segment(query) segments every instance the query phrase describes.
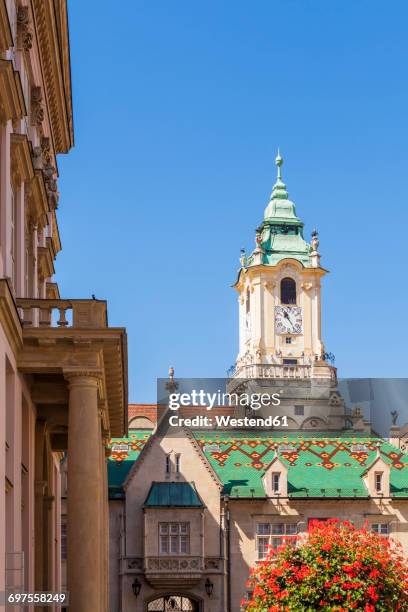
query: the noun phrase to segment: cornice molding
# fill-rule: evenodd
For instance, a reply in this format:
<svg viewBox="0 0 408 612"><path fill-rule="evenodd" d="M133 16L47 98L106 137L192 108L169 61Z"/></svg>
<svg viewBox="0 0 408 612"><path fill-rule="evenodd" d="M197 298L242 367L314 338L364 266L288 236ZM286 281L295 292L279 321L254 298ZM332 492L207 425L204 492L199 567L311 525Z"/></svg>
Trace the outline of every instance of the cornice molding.
<svg viewBox="0 0 408 612"><path fill-rule="evenodd" d="M69 48L67 19L61 21L61 15L66 14L66 0L36 0L33 5L34 18L42 68L46 98L49 112L53 140L56 153L66 153L73 145L72 114L72 105L70 85L66 80L69 73Z"/></svg>
<svg viewBox="0 0 408 612"><path fill-rule="evenodd" d="M13 41L11 29L8 16L8 13L5 0L0 0L0 52L6 51L8 49L13 45Z"/></svg>

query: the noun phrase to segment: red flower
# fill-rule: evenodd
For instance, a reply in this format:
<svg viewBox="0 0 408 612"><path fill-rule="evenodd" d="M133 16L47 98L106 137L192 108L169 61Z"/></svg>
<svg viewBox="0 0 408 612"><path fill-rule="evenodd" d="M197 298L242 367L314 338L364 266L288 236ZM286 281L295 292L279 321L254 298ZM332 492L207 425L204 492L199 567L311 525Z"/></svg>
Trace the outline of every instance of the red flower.
<svg viewBox="0 0 408 612"><path fill-rule="evenodd" d="M378 601L379 597L377 594L375 587L372 585L370 585L367 590L367 592L369 596L372 601Z"/></svg>
<svg viewBox="0 0 408 612"><path fill-rule="evenodd" d="M274 555L270 552L265 560L257 563L250 581L254 590L252 598L244 603L243 608L246 612L288 612L299 609L318 609L324 612L337 612L351 610L363 610L367 612L390 609L408 612L408 563L400 548L394 544L392 538L386 539L366 529L356 529L352 524L335 521L316 521L311 524L307 538L300 538L295 545L286 542L276 550Z"/></svg>

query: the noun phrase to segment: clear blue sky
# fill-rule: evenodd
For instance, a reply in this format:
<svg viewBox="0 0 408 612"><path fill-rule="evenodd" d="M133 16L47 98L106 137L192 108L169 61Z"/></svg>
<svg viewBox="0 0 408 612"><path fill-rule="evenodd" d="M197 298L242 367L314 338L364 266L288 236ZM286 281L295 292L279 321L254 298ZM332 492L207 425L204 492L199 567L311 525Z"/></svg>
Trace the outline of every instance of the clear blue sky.
<svg viewBox="0 0 408 612"><path fill-rule="evenodd" d="M237 297L230 285L236 277L240 247L253 248L255 227L259 224L275 177L274 158L278 144L285 160L283 176L309 236L315 226L319 231L323 266L332 271L323 284L324 343L334 354L341 376L406 376L408 340L407 308L408 142L408 47L407 36L408 4L404 1L331 1L153 0L120 5L108 0L69 1L76 148L59 160L61 194L59 220L63 249L57 259L57 276L63 297L88 297L93 293L109 302L109 324L127 327L129 348L129 398L134 402L155 401L155 379L173 365L178 376L223 376L238 352Z"/></svg>

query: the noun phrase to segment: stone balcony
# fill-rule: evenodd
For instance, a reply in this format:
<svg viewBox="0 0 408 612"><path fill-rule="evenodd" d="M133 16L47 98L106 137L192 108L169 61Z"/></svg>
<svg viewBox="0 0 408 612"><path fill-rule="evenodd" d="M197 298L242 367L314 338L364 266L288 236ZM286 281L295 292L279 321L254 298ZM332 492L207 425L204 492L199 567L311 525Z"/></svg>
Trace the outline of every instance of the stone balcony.
<svg viewBox="0 0 408 612"><path fill-rule="evenodd" d="M106 436L122 436L127 426L127 341L125 328L108 327L107 306L105 301L95 300L15 298L9 282L5 279L0 279L0 319L3 329L16 357L19 371L30 376L32 397L37 407L38 417L48 422L53 432L56 450L66 450L66 432L68 424L69 378L82 372L98 378L98 403Z"/></svg>
<svg viewBox="0 0 408 612"><path fill-rule="evenodd" d="M107 319L107 306L105 301L94 300L47 299L17 298L17 303L20 313L20 317L23 327L27 328L32 327L57 327L86 328L90 329L101 328L107 328L108 324Z"/></svg>
<svg viewBox="0 0 408 612"><path fill-rule="evenodd" d="M171 588L176 585L180 586L189 587L199 582L203 575L204 571L204 559L199 556L156 556L154 557L145 557L144 562L144 573L146 578L151 585L155 587L166 588Z"/></svg>

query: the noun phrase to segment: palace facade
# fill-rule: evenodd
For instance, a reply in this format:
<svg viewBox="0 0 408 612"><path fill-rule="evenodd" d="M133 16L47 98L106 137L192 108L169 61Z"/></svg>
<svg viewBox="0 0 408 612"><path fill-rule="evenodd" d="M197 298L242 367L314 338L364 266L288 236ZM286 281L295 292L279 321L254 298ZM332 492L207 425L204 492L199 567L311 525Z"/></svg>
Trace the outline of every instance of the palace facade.
<svg viewBox="0 0 408 612"><path fill-rule="evenodd" d="M73 128L68 21L66 0L0 0L0 481L0 591L59 591L61 587L61 493L60 462L67 450L69 457L68 473L69 481L67 563L71 609L77 612L108 611L108 514L105 445L111 436L123 436L127 426L127 355L125 330L107 327L107 304L101 300L61 298L54 277L54 261L61 247L58 225L58 155L67 153L73 145Z"/></svg>
<svg viewBox="0 0 408 612"><path fill-rule="evenodd" d="M311 519L345 518L400 542L408 554L408 457L400 447L395 427L392 441L377 436L358 408L348 409L337 388L337 374L324 347L321 330L321 281L327 271L321 266L317 231L313 232L310 244L303 237L303 226L281 176L282 157L277 156L278 176L260 226L256 231L255 250L249 255L241 252L241 265L235 285L239 306L239 355L227 383L227 391L239 394L250 392L282 393L282 404L274 409L274 415L286 418L286 425L270 430L254 427L246 430L221 427L195 429L170 427L166 406L130 405L129 436L112 439L108 465L110 524L110 612L196 611L203 612L239 612L250 567L265 558L269 546L277 547L285 538L290 540L306 530ZM212 415L255 416L253 410L238 406L213 408ZM171 376L167 388L176 390L178 382ZM194 415L209 415L205 409L195 406ZM191 416L191 408L179 409L180 416ZM256 415L265 416L267 411L260 409Z"/></svg>

